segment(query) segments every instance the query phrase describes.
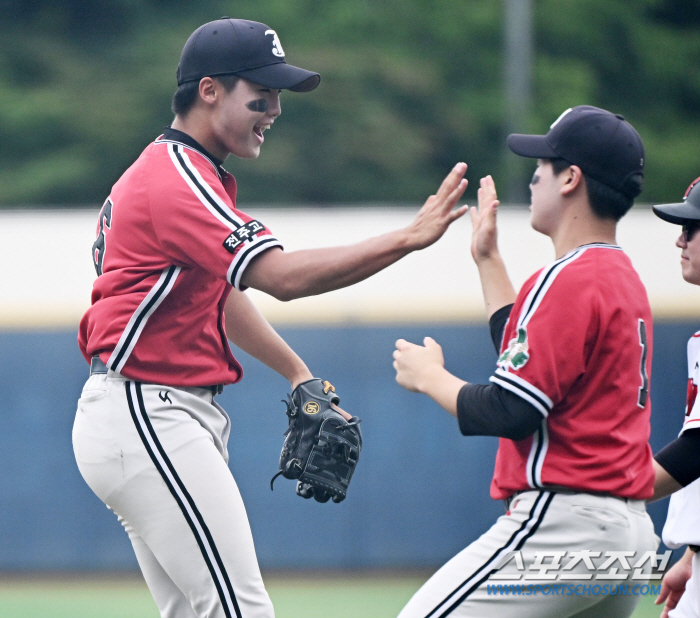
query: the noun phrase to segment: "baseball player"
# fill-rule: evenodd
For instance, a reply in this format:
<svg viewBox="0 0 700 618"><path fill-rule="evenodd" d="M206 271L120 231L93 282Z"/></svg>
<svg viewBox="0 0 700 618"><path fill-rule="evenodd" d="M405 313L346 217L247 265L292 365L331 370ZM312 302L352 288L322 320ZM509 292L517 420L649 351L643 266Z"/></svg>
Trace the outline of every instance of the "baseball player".
<svg viewBox="0 0 700 618"><path fill-rule="evenodd" d="M616 226L642 188L644 149L638 133L621 116L587 105L565 111L545 135L509 135L508 145L514 153L539 160L531 182L531 226L552 239L556 260L530 277L516 296L497 247L496 192L492 177L482 178L477 209L472 209L472 253L480 274L493 339L500 357L489 385L470 384L446 371L440 346L428 337L422 346L398 340L394 354L398 383L411 391L425 393L458 419L462 434L500 436L490 496L507 502L509 510L481 537L444 565L414 596L400 614L400 618L477 617L622 617L631 615L639 598L631 594L607 594L602 586L631 575L631 567L659 544L643 501L652 495L654 476L650 446L650 403L648 394L652 346L651 313L644 287L628 258L616 244ZM509 595L488 588L507 580L524 588ZM629 557L609 568L615 556Z"/></svg>
<svg viewBox="0 0 700 618"><path fill-rule="evenodd" d="M687 347L688 372L687 401L684 420L680 436L657 454L654 463L656 475L653 499L658 499L675 492L671 499L667 517L662 536L666 545L673 548L688 547L682 558L664 576L661 593L656 604L665 603L661 618L700 618L700 564L697 553L700 548L700 480L700 403L696 403L698 387L700 380L700 330L689 339ZM683 226L675 245L681 249L682 276L687 282L700 286L700 234L696 233L700 227L700 177L689 186L681 203L657 205L653 207L654 213L663 220Z"/></svg>
<svg viewBox="0 0 700 618"><path fill-rule="evenodd" d="M287 252L264 224L236 208L236 179L221 166L229 153L244 158L257 158L266 132L280 114L280 91L309 92L318 86L320 75L288 64L276 31L258 22L224 18L198 27L185 44L177 71L178 88L173 98L174 121L117 181L101 211L92 255L97 273L91 306L80 323L79 345L92 370L79 401L73 434L74 450L80 471L91 489L116 513L129 536L146 581L163 618L271 618L274 613L260 575L244 505L227 464L230 419L214 398L225 385L240 381L243 370L229 348L228 340L288 379L293 388L314 377L306 366L261 316L243 291L250 286L286 300L342 288L368 277L406 255L434 243L467 208L453 208L466 187L466 165L458 163L408 227L346 247Z"/></svg>

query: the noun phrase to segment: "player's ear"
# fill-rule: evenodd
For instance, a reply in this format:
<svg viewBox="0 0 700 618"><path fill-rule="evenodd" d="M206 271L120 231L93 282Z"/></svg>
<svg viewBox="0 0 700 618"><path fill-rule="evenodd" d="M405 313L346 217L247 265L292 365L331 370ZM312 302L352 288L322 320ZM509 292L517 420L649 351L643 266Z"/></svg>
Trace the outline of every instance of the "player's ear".
<svg viewBox="0 0 700 618"><path fill-rule="evenodd" d="M569 195L579 188L579 187L584 185L583 172L577 165L571 165L561 172L561 180L562 194Z"/></svg>
<svg viewBox="0 0 700 618"><path fill-rule="evenodd" d="M212 104L215 102L219 86L211 77L203 77L199 83L199 96L205 103Z"/></svg>

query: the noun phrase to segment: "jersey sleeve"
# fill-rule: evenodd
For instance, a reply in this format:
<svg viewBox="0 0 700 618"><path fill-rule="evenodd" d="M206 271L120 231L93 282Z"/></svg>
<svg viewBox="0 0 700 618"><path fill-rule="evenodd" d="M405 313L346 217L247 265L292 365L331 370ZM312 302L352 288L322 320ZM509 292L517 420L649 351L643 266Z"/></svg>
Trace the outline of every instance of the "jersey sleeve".
<svg viewBox="0 0 700 618"><path fill-rule="evenodd" d="M512 303L500 308L492 314L489 320L489 327L492 340L497 353L500 353L502 344L504 331L513 307Z"/></svg>
<svg viewBox="0 0 700 618"><path fill-rule="evenodd" d="M495 436L516 440L522 440L532 435L540 426L543 419L537 409L522 398L494 384L477 384L467 383L460 389L457 399L457 417L461 433L466 436L475 435Z"/></svg>
<svg viewBox="0 0 700 618"><path fill-rule="evenodd" d="M687 356L688 354L688 378L686 400L686 412L681 433L693 428L700 428L700 402L697 397L698 391L698 383L700 379L700 332L696 332L691 338L688 343Z"/></svg>
<svg viewBox="0 0 700 618"><path fill-rule="evenodd" d="M678 438L665 446L654 458L678 483L685 487L700 477L700 433L700 427L691 427L688 431L684 431Z"/></svg>
<svg viewBox="0 0 700 618"><path fill-rule="evenodd" d="M682 433L690 429L700 428L700 404L698 401L697 397L696 397L691 408L687 412L684 421L681 433ZM689 382L689 387L697 389L696 385L691 386Z"/></svg>
<svg viewBox="0 0 700 618"><path fill-rule="evenodd" d="M243 273L254 257L273 247L282 247L280 243L266 226L236 208L232 197L226 190L213 165L201 155L179 144L169 143L162 146L167 149L167 158L160 157L160 165L164 167L164 173L151 184L149 196L153 226L164 251L176 261L188 265L196 265L217 276L223 277L233 286L240 289Z"/></svg>
<svg viewBox="0 0 700 618"><path fill-rule="evenodd" d="M524 399L537 409L544 417L548 416L553 407L563 400L575 382L585 372L588 343L594 333L597 319L595 298L584 283L577 278L572 278L562 265L555 263L552 267L546 268L525 284L513 308L504 332L500 355L497 362L497 368L490 380Z"/></svg>

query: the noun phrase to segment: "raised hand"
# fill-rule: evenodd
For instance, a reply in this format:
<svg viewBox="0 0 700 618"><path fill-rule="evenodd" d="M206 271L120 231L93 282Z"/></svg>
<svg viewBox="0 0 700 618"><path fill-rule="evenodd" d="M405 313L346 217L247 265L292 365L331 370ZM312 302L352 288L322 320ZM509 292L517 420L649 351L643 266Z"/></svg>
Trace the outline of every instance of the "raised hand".
<svg viewBox="0 0 700 618"><path fill-rule="evenodd" d="M500 203L497 198L496 188L493 179L490 175L481 179L478 191L478 207L471 207L470 212L472 224L472 233L471 250L472 256L476 262L493 257L498 252L497 239L497 209Z"/></svg>
<svg viewBox="0 0 700 618"><path fill-rule="evenodd" d="M471 252L478 268L488 317L490 318L498 309L515 301L516 293L506 271L505 266L498 249L497 238L497 224L496 219L499 203L494 182L491 176L487 176L481 179L478 194L478 208L471 208L470 212L472 224Z"/></svg>
<svg viewBox="0 0 700 618"><path fill-rule="evenodd" d="M463 178L468 166L464 163L458 163L444 179L436 194L429 197L408 229L409 235L409 242L412 249L422 249L436 242L453 222L464 215L468 210L468 206L464 205L455 210L455 206L467 187L468 181Z"/></svg>

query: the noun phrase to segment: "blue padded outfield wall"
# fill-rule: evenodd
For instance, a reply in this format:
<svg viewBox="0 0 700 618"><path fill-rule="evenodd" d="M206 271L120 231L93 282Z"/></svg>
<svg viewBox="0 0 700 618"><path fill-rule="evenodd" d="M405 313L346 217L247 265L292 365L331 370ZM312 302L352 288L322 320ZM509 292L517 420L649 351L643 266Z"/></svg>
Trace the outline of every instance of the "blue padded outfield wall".
<svg viewBox="0 0 700 618"><path fill-rule="evenodd" d="M342 406L363 418L364 450L346 501L339 505L298 499L292 482L279 478L272 493L268 484L276 469L287 421L281 400L289 389L285 380L244 354L238 354L246 370L242 383L228 387L218 400L231 415L230 465L246 503L262 568L327 568L436 567L486 530L503 511L502 504L491 500L488 495L497 442L494 438L463 438L454 419L425 397L406 392L395 383L391 357L394 341L400 336L418 343L428 334L443 344L448 368L468 381L486 382L494 366L495 355L486 326L409 326L301 328L278 329L316 374L334 382L342 397ZM76 402L88 369L77 348L75 331L0 331L0 570L116 570L137 568L127 537L114 515L91 492L80 476L72 454L71 431ZM686 380L685 345L698 323L658 321L655 325L652 387L652 445L654 452L677 435L682 421ZM665 517L667 501L649 507L659 532Z"/></svg>

